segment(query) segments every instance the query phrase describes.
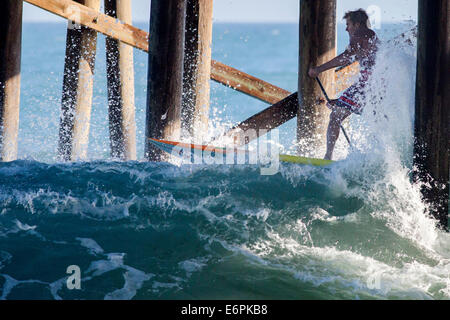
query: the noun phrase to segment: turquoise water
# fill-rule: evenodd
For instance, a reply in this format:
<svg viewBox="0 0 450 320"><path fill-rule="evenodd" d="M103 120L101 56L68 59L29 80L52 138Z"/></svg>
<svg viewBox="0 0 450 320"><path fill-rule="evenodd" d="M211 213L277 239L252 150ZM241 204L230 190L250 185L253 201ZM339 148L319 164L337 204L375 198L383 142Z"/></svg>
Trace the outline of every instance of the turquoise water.
<svg viewBox="0 0 450 320"><path fill-rule="evenodd" d="M5 299L450 299L450 239L424 214L418 186L410 183L415 66L415 46L397 44L385 45L380 52L365 112L362 117L352 117L346 125L356 148L349 151L345 141L339 141L337 152L338 163L326 168L282 164L275 175L262 176L258 165L202 165L111 161L109 157L104 38L99 35L88 162L59 163L55 160L58 133L65 37L65 24L25 24L23 34L22 87L18 161L0 164L0 298ZM297 25L215 24L214 29L213 58L293 92L297 88L298 34ZM212 82L210 132L215 133L265 108L265 104ZM143 157L147 65L146 54L135 50L136 111L138 159ZM294 119L280 128L280 143L286 152L291 150L296 124ZM67 267L77 265L81 272L81 288L70 290L67 285ZM378 33L387 40L410 27L405 25L385 25ZM340 51L348 40L341 24L338 31Z"/></svg>

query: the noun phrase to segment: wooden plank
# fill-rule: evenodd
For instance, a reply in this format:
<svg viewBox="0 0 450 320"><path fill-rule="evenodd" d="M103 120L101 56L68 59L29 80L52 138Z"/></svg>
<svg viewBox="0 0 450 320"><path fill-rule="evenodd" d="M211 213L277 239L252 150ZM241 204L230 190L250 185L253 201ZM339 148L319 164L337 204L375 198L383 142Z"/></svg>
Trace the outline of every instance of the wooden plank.
<svg viewBox="0 0 450 320"><path fill-rule="evenodd" d="M211 79L228 86L236 90L268 103L273 104L287 97L291 93L288 91L283 89L236 69L217 61L212 60Z"/></svg>
<svg viewBox="0 0 450 320"><path fill-rule="evenodd" d="M88 7L74 1L66 0L24 0L27 2L59 16L97 31L105 35L119 40L141 50L148 51L148 33L129 24L121 22L107 15L101 13L97 10Z"/></svg>
<svg viewBox="0 0 450 320"><path fill-rule="evenodd" d="M95 65L95 61L97 38L97 32L86 27L76 28L69 21L67 30L66 51L64 74L59 135L58 155L61 160L66 161L72 161L83 160L87 158L93 90L93 78ZM100 0L77 0L97 10L100 10Z"/></svg>
<svg viewBox="0 0 450 320"><path fill-rule="evenodd" d="M187 0L186 17L185 47L184 66L183 97L182 118L183 136L192 138L197 142L202 143L207 133L208 129L210 98L211 56L212 35L213 23L213 0Z"/></svg>
<svg viewBox="0 0 450 320"><path fill-rule="evenodd" d="M240 146L246 144L273 129L292 119L297 115L298 103L298 94L296 92L262 111L254 115L228 131L224 136L227 137L231 137L233 142L236 146Z"/></svg>
<svg viewBox="0 0 450 320"><path fill-rule="evenodd" d="M307 157L313 157L317 158L322 157L325 152L327 127L328 127L330 110L325 106L326 102L323 98L323 94L315 79L309 77L308 72L311 66L315 67L323 64L332 59L336 56L336 0L300 0L299 65L298 80L299 106L297 118L297 137L299 149L299 153ZM331 93L335 91L334 82L335 78L335 74L333 70L329 70L321 74L320 78L327 92Z"/></svg>
<svg viewBox="0 0 450 320"><path fill-rule="evenodd" d="M421 190L424 201L430 206L426 209L433 217L437 219L443 229L448 229L449 173L450 115L450 11L449 0L419 0L419 20L416 89L414 163L414 180L422 182Z"/></svg>
<svg viewBox="0 0 450 320"><path fill-rule="evenodd" d="M22 29L22 1L12 0L4 0L0 2L0 161L11 161L16 160L17 156L18 146L17 142L19 126L20 92L21 68L21 51Z"/></svg>
<svg viewBox="0 0 450 320"><path fill-rule="evenodd" d="M167 155L150 143L148 138L153 138L165 140L179 141L181 126L181 107L183 87L183 65L184 49L186 0L151 0L150 33L153 35L150 39L148 59L148 77L146 124L146 136L145 157L152 161L161 161L166 159Z"/></svg>
<svg viewBox="0 0 450 320"><path fill-rule="evenodd" d="M117 40L107 37L106 42L107 77L108 89L109 123L111 154L113 158L124 160L136 160L136 132L135 113L134 78L133 47ZM132 13L131 0L105 0L105 13L126 23L132 24Z"/></svg>

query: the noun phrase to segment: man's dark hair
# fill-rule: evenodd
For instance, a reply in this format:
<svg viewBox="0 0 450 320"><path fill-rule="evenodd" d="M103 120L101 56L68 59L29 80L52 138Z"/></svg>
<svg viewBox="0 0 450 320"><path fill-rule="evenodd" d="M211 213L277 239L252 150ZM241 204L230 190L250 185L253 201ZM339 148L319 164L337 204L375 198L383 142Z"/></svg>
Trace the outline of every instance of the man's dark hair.
<svg viewBox="0 0 450 320"><path fill-rule="evenodd" d="M360 25L364 26L368 25L367 23L369 19L368 15L365 10L361 9L360 9L353 11L349 11L345 13L344 18L344 19L348 19L354 23L360 23Z"/></svg>

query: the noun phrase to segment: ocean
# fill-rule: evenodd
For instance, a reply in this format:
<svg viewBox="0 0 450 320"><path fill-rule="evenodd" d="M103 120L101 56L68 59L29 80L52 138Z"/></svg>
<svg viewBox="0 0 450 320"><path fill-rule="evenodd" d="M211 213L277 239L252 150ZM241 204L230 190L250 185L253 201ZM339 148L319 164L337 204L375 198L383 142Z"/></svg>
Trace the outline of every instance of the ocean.
<svg viewBox="0 0 450 320"><path fill-rule="evenodd" d="M450 299L450 235L436 228L435 222L423 213L426 208L420 197L419 186L411 183L416 51L415 38L410 45L384 42L379 52L363 116L351 116L345 125L355 148L350 149L342 136L338 143L335 164L323 168L282 163L275 175L261 175L259 165L214 165L145 162L143 158L146 98L147 53L134 50L138 161L116 162L109 156L105 48L105 37L99 34L98 40L88 160L63 164L56 159L65 49L66 23L24 23L23 30L21 100L18 161L0 163L0 299L352 299ZM298 24L235 24L215 23L213 31L212 58L290 91L297 92L298 52ZM212 137L269 105L211 81L211 104L209 133ZM284 153L295 153L296 119L279 127L279 145ZM377 32L384 41L412 28L410 24L383 24ZM338 24L338 51L342 51L348 43L344 25ZM137 24L148 31L148 24Z"/></svg>

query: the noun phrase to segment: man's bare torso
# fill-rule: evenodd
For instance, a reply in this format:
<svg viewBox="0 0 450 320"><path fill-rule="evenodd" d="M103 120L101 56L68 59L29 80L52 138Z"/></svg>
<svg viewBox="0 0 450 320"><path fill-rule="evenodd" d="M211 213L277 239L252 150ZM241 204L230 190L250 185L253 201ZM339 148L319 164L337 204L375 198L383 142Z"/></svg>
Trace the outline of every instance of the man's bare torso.
<svg viewBox="0 0 450 320"><path fill-rule="evenodd" d="M370 29L366 28L360 28L350 39L350 44L347 50L349 54L354 56L355 60L359 62L362 69L367 70L372 69L375 64L376 51L378 50L379 40L375 32Z"/></svg>

